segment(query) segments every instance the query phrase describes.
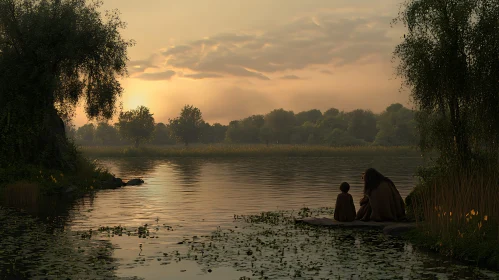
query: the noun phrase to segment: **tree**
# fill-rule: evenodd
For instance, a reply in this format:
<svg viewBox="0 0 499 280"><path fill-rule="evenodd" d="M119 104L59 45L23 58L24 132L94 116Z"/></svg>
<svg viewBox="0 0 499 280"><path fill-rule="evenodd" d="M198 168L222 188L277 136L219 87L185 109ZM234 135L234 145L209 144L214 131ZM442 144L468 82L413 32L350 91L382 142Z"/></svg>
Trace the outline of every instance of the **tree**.
<svg viewBox="0 0 499 280"><path fill-rule="evenodd" d="M64 122L65 126L65 129L66 137L71 140L74 141L76 138L76 133L77 131L75 125L70 121L66 121Z"/></svg>
<svg viewBox="0 0 499 280"><path fill-rule="evenodd" d="M214 123L211 127L213 138L213 142L215 143L219 143L224 141L227 129L229 128L219 123Z"/></svg>
<svg viewBox="0 0 499 280"><path fill-rule="evenodd" d="M121 112L119 118L118 126L120 135L125 139L133 141L136 148L138 148L141 142L143 142L151 140L153 135L155 126L155 122L153 116L150 112L148 108L144 106L140 106L136 109L125 112Z"/></svg>
<svg viewBox="0 0 499 280"><path fill-rule="evenodd" d="M331 109L326 110L323 115L323 117L335 117L339 115L340 113L338 109L334 108L329 108Z"/></svg>
<svg viewBox="0 0 499 280"><path fill-rule="evenodd" d="M107 119L111 118L115 111L115 102L123 91L116 77L126 75L127 49L133 42L123 40L119 32L125 25L120 19L117 12L109 13L106 20L102 18L99 10L101 2L88 3L84 0L0 0L0 154L5 162L40 164L53 168L71 168L75 166L63 156L69 152L62 118L70 118L75 107L81 99L85 100L85 111L90 119L102 118Z"/></svg>
<svg viewBox="0 0 499 280"><path fill-rule="evenodd" d="M259 135L260 140L266 144L268 147L270 140L271 142L272 136L272 129L266 125L265 125L260 128Z"/></svg>
<svg viewBox="0 0 499 280"><path fill-rule="evenodd" d="M280 143L289 143L291 133L294 126L296 122L296 119L293 111L286 111L282 109L277 109L272 111L265 116L265 124L271 129L272 133L272 138L275 142Z"/></svg>
<svg viewBox="0 0 499 280"><path fill-rule="evenodd" d="M306 122L316 123L322 118L322 114L320 110L314 109L306 111L304 111L300 112L296 114L296 123L297 125L301 125Z"/></svg>
<svg viewBox="0 0 499 280"><path fill-rule="evenodd" d="M371 111L367 111L358 109L349 113L348 129L347 130L350 135L357 139L361 139L368 142L373 142L376 136L377 132L376 121L377 123L376 117Z"/></svg>
<svg viewBox="0 0 499 280"><path fill-rule="evenodd" d="M91 145L94 143L95 133L95 128L94 124L90 123L88 123L78 128L76 132L76 139L78 143L85 145Z"/></svg>
<svg viewBox="0 0 499 280"><path fill-rule="evenodd" d="M152 140L150 141L154 144L158 145L175 144L175 139L172 139L171 135L171 131L170 128L163 123L157 123L155 126Z"/></svg>
<svg viewBox="0 0 499 280"><path fill-rule="evenodd" d="M96 142L97 142L104 145L115 145L119 143L119 139L118 130L113 126L112 126L106 122L100 122L95 130L95 138Z"/></svg>
<svg viewBox="0 0 499 280"><path fill-rule="evenodd" d="M204 122L202 118L202 114L199 109L190 105L186 105L181 111L180 116L174 119L169 120L170 124L173 134L177 139L178 141L183 142L187 147L189 143L192 143L199 140L201 132L201 127Z"/></svg>
<svg viewBox="0 0 499 280"><path fill-rule="evenodd" d="M399 104L398 102L387 107L385 111L378 116L377 126L379 130L376 136L374 143L376 145L386 146L405 145L415 145L418 141L417 127L414 115L414 111L408 109Z"/></svg>
<svg viewBox="0 0 499 280"><path fill-rule="evenodd" d="M437 149L440 153L440 159L446 162L468 163L479 153L488 154L497 160L499 147L499 84L497 80L499 73L499 31L499 2L495 0L465 0L459 1L407 0L396 22L401 22L408 30L402 43L396 47L394 54L399 61L398 74L404 78L405 84L410 88L412 97L421 112L418 116L421 135L420 147L425 152Z"/></svg>
<svg viewBox="0 0 499 280"><path fill-rule="evenodd" d="M347 132L338 128L337 128L332 131L326 135L325 139L325 143L331 146L360 146L365 145L365 141L361 140L362 139L357 139L351 135Z"/></svg>

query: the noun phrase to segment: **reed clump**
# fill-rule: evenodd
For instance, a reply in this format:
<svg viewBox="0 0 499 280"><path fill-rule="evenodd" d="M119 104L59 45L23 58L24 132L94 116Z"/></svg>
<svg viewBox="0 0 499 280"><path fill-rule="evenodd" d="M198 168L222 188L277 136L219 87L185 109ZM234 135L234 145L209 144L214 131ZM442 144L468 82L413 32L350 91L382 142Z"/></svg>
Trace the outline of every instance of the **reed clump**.
<svg viewBox="0 0 499 280"><path fill-rule="evenodd" d="M499 173L496 168L461 168L453 171L448 171L444 174L436 175L417 191L412 198L411 205L413 213L420 213L414 216L418 225L418 229L412 237L418 242L429 248L458 259L486 266L495 269L499 269Z"/></svg>
<svg viewBox="0 0 499 280"><path fill-rule="evenodd" d="M117 146L86 146L81 147L83 154L90 157L195 157L319 157L352 156L400 155L415 156L421 156L415 147L405 146L390 147L374 146L339 147L303 145L273 145L267 146L263 144L248 145L238 144L234 145L228 144L223 144L207 145L200 144L187 147L181 145L159 146L146 146L138 148Z"/></svg>

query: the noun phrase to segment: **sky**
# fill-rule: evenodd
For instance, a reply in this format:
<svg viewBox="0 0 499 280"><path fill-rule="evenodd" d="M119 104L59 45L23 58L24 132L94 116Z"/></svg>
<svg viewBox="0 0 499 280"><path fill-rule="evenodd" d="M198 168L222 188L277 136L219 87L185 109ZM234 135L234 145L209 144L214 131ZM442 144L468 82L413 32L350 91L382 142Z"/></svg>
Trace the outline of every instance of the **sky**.
<svg viewBox="0 0 499 280"><path fill-rule="evenodd" d="M402 25L391 27L391 22L398 14L401 0L156 0L104 0L103 11L117 9L121 12L121 18L128 25L122 32L124 39L132 39L137 43L129 49L128 77L120 79L124 91L121 100L125 111L141 105L149 107L157 122L165 122L177 116L184 105L193 105L201 110L204 120L210 123L219 122L223 124L255 114L265 114L278 107L296 112L317 108L324 111L332 107L347 111L359 108L380 112L392 103L399 102L411 108L407 91L400 91L401 81L395 74L396 62L391 61L394 48L401 40L404 30ZM80 106L73 122L78 126L88 121Z"/></svg>

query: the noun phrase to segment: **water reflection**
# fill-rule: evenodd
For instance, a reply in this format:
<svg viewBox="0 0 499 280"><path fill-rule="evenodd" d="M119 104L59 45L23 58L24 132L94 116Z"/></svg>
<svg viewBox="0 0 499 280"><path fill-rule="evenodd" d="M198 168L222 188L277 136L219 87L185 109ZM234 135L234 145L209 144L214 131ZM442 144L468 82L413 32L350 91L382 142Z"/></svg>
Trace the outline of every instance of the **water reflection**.
<svg viewBox="0 0 499 280"><path fill-rule="evenodd" d="M185 262L165 264L163 253L183 246L176 244L185 238L208 235L217 228L234 228L233 215L258 213L280 209L295 210L305 206L313 208L328 206L332 207L342 181L348 181L351 185L350 191L356 203L362 198L361 172L369 167L374 167L393 180L404 198L411 190L416 182L413 174L420 161L414 158L381 157L377 158L343 157L344 158L212 159L186 158L182 159L150 159L144 158L104 159L99 162L124 180L140 177L146 182L142 185L98 192L95 197L87 197L72 205L58 206L54 204L39 204L34 212L42 217L61 217L64 222L58 224L58 229L65 228L56 235L31 235L41 230L26 227L20 241L0 259L7 260L24 250L31 250L32 241L24 242L34 236L43 240L42 247L32 247L39 251L36 259L43 260L37 267L51 266L52 261L63 270L60 261L65 259L57 256L75 255L82 271L92 271L91 262L104 259L102 269L116 267L115 272L121 276L140 276L149 279L207 279L210 275L214 279L224 279L219 270L207 276L193 264ZM329 247L324 247L324 256L338 261L333 268L344 272L355 271L354 261L367 264L380 253L395 259L400 263L411 261L411 265L400 266L410 275L410 270L421 267L435 269L439 264L432 265L438 258L421 256L415 253L411 247L404 243L395 243L379 237L379 232L369 234L344 231L329 234L337 241L326 243ZM128 228L135 228L145 224L158 229L158 239L141 239L134 237L95 238L89 241L75 238L72 234L98 228L102 226L124 226ZM0 249L15 241L15 235L0 228ZM67 254L46 249L63 243ZM388 276L398 276L398 271L390 271L389 265L380 265ZM140 243L147 260L137 260ZM81 253L78 248L89 246L102 249L95 251L88 249ZM228 271L226 275L232 275L236 279L245 274ZM166 230L171 225L175 231ZM35 265L36 261L29 261L30 265ZM43 216L41 210L49 212ZM5 261L0 267L6 268Z"/></svg>
<svg viewBox="0 0 499 280"><path fill-rule="evenodd" d="M200 182L202 173L202 168L205 161L201 159L189 158L182 158L180 159L173 159L168 162L173 170L174 174L182 181L185 186L191 186L195 185Z"/></svg>

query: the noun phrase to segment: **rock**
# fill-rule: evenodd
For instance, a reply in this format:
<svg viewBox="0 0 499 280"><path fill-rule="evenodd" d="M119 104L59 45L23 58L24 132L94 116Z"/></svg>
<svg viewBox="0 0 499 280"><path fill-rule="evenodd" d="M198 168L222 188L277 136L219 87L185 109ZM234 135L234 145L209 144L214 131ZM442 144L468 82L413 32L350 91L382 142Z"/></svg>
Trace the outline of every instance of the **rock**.
<svg viewBox="0 0 499 280"><path fill-rule="evenodd" d="M402 234L407 232L411 230L416 228L416 224L414 223L398 223L396 224L395 224L384 227L383 232L385 235L398 236L402 235Z"/></svg>
<svg viewBox="0 0 499 280"><path fill-rule="evenodd" d="M117 178L113 178L106 181L103 181L102 184L101 188L106 189L115 189L120 188L126 184L121 180L123 179Z"/></svg>
<svg viewBox="0 0 499 280"><path fill-rule="evenodd" d="M141 179L131 179L133 180L129 180L126 184L126 186L135 186L140 185L145 182Z"/></svg>

